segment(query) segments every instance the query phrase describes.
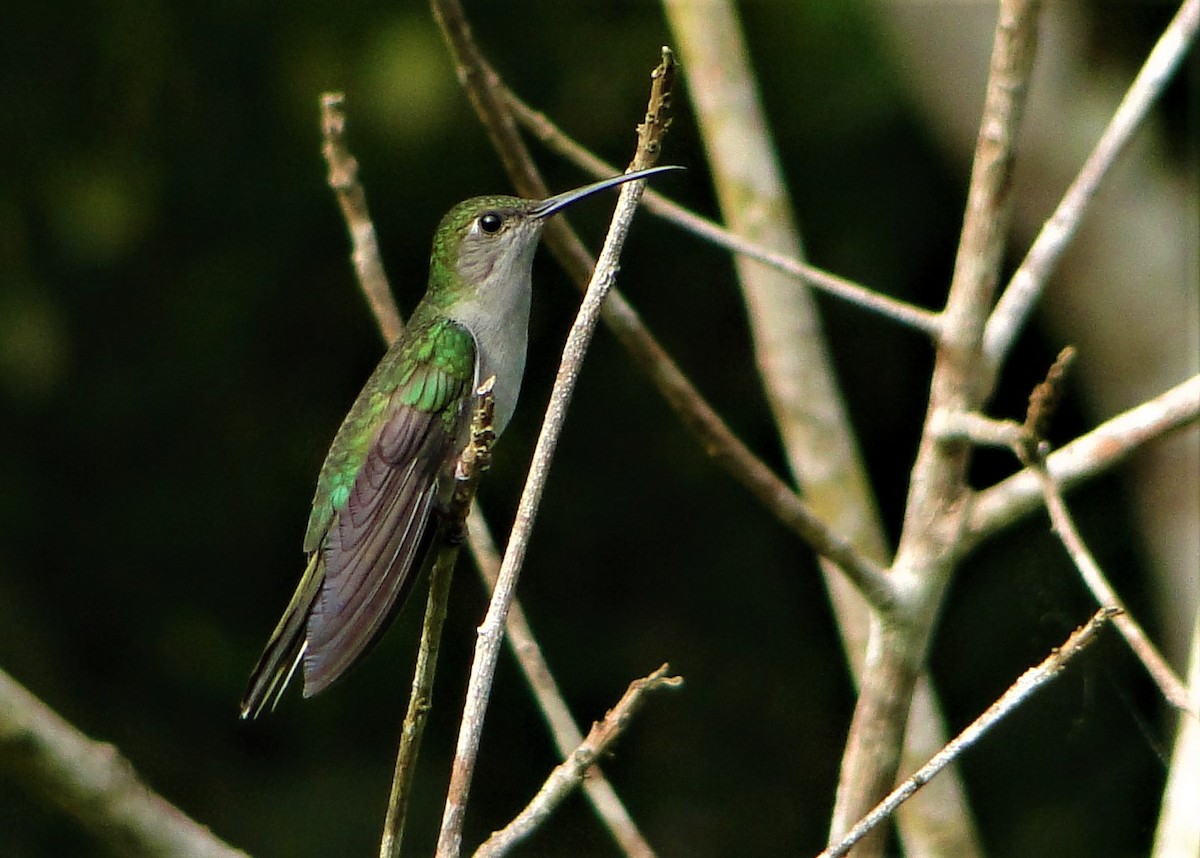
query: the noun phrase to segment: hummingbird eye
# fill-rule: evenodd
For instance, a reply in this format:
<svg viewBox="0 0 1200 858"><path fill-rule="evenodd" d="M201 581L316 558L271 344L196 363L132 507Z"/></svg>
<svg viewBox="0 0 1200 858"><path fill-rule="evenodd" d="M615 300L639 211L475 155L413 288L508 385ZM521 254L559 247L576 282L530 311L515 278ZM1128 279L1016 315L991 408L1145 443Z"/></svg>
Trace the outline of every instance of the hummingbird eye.
<svg viewBox="0 0 1200 858"><path fill-rule="evenodd" d="M483 232L490 234L494 234L500 230L503 224L503 217L498 213L493 211L489 211L480 216L478 223Z"/></svg>

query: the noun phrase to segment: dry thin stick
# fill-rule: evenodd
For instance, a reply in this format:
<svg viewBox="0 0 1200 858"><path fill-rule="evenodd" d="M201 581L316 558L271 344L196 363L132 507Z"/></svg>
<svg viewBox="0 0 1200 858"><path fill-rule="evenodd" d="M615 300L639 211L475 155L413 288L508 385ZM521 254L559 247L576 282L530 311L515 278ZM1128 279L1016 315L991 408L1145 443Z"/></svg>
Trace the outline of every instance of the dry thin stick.
<svg viewBox="0 0 1200 858"><path fill-rule="evenodd" d="M623 185L604 246L575 321L568 336L542 428L535 448L528 478L520 500L497 584L478 636L436 854L442 858L458 858L466 807L503 632L504 620L513 599L516 586L548 472L587 347L595 331L603 302L616 277L619 254L629 230L644 181L632 181ZM650 150L657 151L658 139L651 132L665 129L665 124L649 116L639 131L639 146L633 161L639 168L654 163ZM667 76L661 65L655 72L651 100L652 108Z"/></svg>
<svg viewBox="0 0 1200 858"><path fill-rule="evenodd" d="M1117 109L1097 144L1050 219L1046 223L1004 292L987 323L984 344L985 356L993 373L998 371L1045 287L1049 277L1076 231L1100 183L1145 117L1186 55L1200 25L1200 0L1185 0L1175 17L1163 33Z"/></svg>
<svg viewBox="0 0 1200 858"><path fill-rule="evenodd" d="M642 202L646 210L724 249L756 260L848 302L935 337L940 329L937 313L894 298L823 270L793 257L770 250L762 245L736 234L670 200L661 192L648 188ZM501 83L497 86L517 119L551 150L599 178L612 175L616 169L571 138L542 113L532 108Z"/></svg>
<svg viewBox="0 0 1200 858"><path fill-rule="evenodd" d="M149 788L114 746L85 736L7 674L0 669L0 754L8 767L21 774L21 783L79 822L97 841L107 844L114 853L186 858L245 858L247 854L228 845Z"/></svg>
<svg viewBox="0 0 1200 858"><path fill-rule="evenodd" d="M844 855L869 832L895 812L900 805L914 794L964 751L976 744L982 736L1040 689L1058 676L1069 663L1093 642L1107 621L1120 615L1119 609L1107 607L1100 609L1085 625L1077 630L1039 665L1026 671L999 699L915 773L908 778L856 824L836 843L821 853L817 858L837 858Z"/></svg>
<svg viewBox="0 0 1200 858"><path fill-rule="evenodd" d="M365 201L365 193L357 179L357 164L342 142L345 120L341 110L343 99L338 93L322 95L323 132L327 135L323 149L329 168L330 180L339 183L334 188L348 222L350 235L358 280L386 340L393 341L404 327L388 286L380 291L363 278L373 272L384 278L373 227ZM539 706L545 714L557 747L564 757L582 739L520 607L515 600L506 625L507 635L522 670L528 679ZM628 856L643 858L654 854L610 784L598 768L594 768L584 788L599 817ZM495 585L496 571L489 578L488 569L499 569L499 559L489 566L479 560L496 554L485 520L477 504L472 504L468 519L468 545L490 590Z"/></svg>
<svg viewBox="0 0 1200 858"><path fill-rule="evenodd" d="M1052 527L1076 566L1085 584L1102 607L1111 607L1119 610L1113 621L1131 649L1143 664L1169 703L1182 711L1190 712L1187 690L1142 629L1129 613L1081 537L1070 514L1057 484L1044 465L1049 446L1044 439L1044 434L1062 396L1066 374L1075 357L1075 348L1067 347L1060 353L1043 382L1037 385L1030 397L1026 420L1021 429L1021 437L1013 446L1013 451L1023 464L1032 469L1041 486Z"/></svg>
<svg viewBox="0 0 1200 858"><path fill-rule="evenodd" d="M1123 603L1083 541L1075 526L1058 486L1040 460L1029 465L1041 484L1048 513L1054 530L1076 566L1086 586L1101 605L1118 611L1112 621L1137 657L1142 663L1168 702L1177 709L1195 717L1196 713L1191 709L1187 689L1150 640L1140 625L1126 610Z"/></svg>
<svg viewBox="0 0 1200 858"><path fill-rule="evenodd" d="M664 665L648 676L632 682L620 700L601 722L595 722L586 739L553 770L539 791L525 808L504 828L494 833L475 853L475 858L499 858L521 843L548 819L550 815L590 773L597 759L608 750L622 734L644 702L647 693L660 688L679 688L683 682L680 677L667 677L668 665Z"/></svg>
<svg viewBox="0 0 1200 858"><path fill-rule="evenodd" d="M542 430L536 445L528 479L520 501L496 588L477 638L476 653L472 668L436 855L454 858L460 853L463 821L493 678L503 633L503 623L512 600L552 458L587 347L599 318L600 306L616 275L619 252L628 233L642 182L634 181L623 186L616 211L590 287L568 337Z"/></svg>
<svg viewBox="0 0 1200 858"><path fill-rule="evenodd" d="M367 208L365 192L358 178L358 163L346 148L344 142L345 118L343 110L344 94L332 92L321 95L322 152L329 169L327 182L334 191L351 237L352 261L360 287L364 293L386 342L392 343L403 331L404 325L394 302L381 261L375 230Z"/></svg>
<svg viewBox="0 0 1200 858"><path fill-rule="evenodd" d="M1200 374L1150 400L1120 414L1052 453L1044 462L1054 481L1062 488L1066 488L1111 469L1140 447L1177 429L1196 423L1200 418ZM1042 505L1043 495L1037 477L1027 469L975 494L960 545L965 551Z"/></svg>
<svg viewBox="0 0 1200 858"><path fill-rule="evenodd" d="M426 608L407 712L403 723L380 848L380 858L399 858L408 808L423 734L431 706L441 637L447 613L452 578L461 543L457 537L461 535L481 477L491 463L491 446L494 442L494 375L476 390L477 401L472 417L470 441L459 457L449 511L441 532L444 536L432 567Z"/></svg>
<svg viewBox="0 0 1200 858"><path fill-rule="evenodd" d="M928 413L910 483L901 536L893 568L904 609L894 616L884 614L872 629L870 653L841 766L830 839L835 842L886 795L894 784L916 680L921 670L935 617L960 554L959 537L972 494L966 478L972 449L967 443L942 441L934 430L940 412L976 412L982 403L986 373L980 350L984 324L992 303L1012 211L1010 189L1016 142L1036 48L1038 3L1034 0L1004 0L1000 6L963 227L932 379ZM878 830L857 846L861 857L881 854L885 844L884 832Z"/></svg>
<svg viewBox="0 0 1200 858"><path fill-rule="evenodd" d="M560 758L565 760L584 738L568 708L533 633L519 600L515 599L506 619L505 637L547 723ZM582 785L585 794L626 855L632 858L653 858L654 853L598 765L593 765ZM477 506L473 506L467 524L471 536L470 547L477 567L489 593L494 590L501 565L501 558L485 521Z"/></svg>
<svg viewBox="0 0 1200 858"><path fill-rule="evenodd" d="M633 357L635 363L657 386L684 425L695 435L704 450L757 498L762 505L818 553L841 568L870 605L880 611L892 603L891 586L881 567L859 553L851 542L834 530L734 434L642 322L633 306L614 288L603 306L602 317L607 326ZM478 51L458 0L433 0L433 8L456 65L457 74L519 193L535 199L546 195L546 189L516 128L497 74ZM542 240L580 287L586 286L593 265L589 253L562 216L548 223Z"/></svg>
<svg viewBox="0 0 1200 858"><path fill-rule="evenodd" d="M1008 447L1038 480L1053 529L1076 566L1085 584L1101 606L1111 606L1122 611L1113 621L1130 647L1146 668L1167 700L1178 709L1189 712L1186 688L1127 610L1078 533L1057 483L1045 465L1049 446L1044 439L1044 434L1062 393L1065 374L1075 355L1074 348L1068 347L1062 351L1043 382L1036 386L1031 395L1025 423L995 420L973 413L944 415L939 426L943 439L962 438L976 443Z"/></svg>

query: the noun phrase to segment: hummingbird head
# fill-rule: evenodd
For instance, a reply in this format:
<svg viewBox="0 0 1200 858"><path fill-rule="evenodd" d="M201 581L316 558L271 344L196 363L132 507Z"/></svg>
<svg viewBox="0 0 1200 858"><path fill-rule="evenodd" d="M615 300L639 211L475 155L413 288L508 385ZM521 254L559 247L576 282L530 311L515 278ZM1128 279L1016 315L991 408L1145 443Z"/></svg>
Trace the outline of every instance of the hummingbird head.
<svg viewBox="0 0 1200 858"><path fill-rule="evenodd" d="M572 204L602 190L658 173L682 168L671 166L663 166L627 173L565 192L540 201L508 196L488 196L472 198L457 205L444 217L435 235L431 265L431 284L444 284L451 294L444 296L449 303L471 297L487 300L487 294L496 288L509 289L528 285L534 252L547 219Z"/></svg>
<svg viewBox="0 0 1200 858"><path fill-rule="evenodd" d="M476 383L495 375L495 431L498 436L512 415L524 370L532 287L531 276L534 253L547 219L571 204L603 189L676 167L661 167L617 176L539 201L509 196L475 197L454 207L443 219L434 238L429 285L423 304L426 312L440 313L464 326L474 338L477 351Z"/></svg>

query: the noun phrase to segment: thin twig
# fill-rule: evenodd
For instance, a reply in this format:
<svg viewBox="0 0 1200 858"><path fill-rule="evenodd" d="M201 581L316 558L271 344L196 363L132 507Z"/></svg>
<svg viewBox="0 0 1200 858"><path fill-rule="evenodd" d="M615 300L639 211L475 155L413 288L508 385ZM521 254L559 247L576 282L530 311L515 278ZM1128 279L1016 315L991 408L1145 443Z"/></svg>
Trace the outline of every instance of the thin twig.
<svg viewBox="0 0 1200 858"><path fill-rule="evenodd" d="M114 853L186 858L245 858L247 854L228 845L147 786L124 756L111 744L87 737L0 669L0 757L21 779L21 783L79 822L99 842L106 843Z"/></svg>
<svg viewBox="0 0 1200 858"><path fill-rule="evenodd" d="M568 708L530 626L519 600L515 600L506 617L505 638L547 723L560 758L565 760L584 738ZM598 765L593 765L583 783L584 793L625 854L631 858L652 858L655 854ZM469 545L476 565L489 593L494 590L499 575L501 557L477 504L469 514L467 524L471 538Z"/></svg>
<svg viewBox="0 0 1200 858"><path fill-rule="evenodd" d="M1039 665L1026 671L999 699L923 766L901 784L850 829L834 844L820 854L817 858L838 858L848 853L851 848L962 753L977 743L988 731L1040 689L1059 675L1069 662L1093 642L1107 621L1120 614L1118 609L1106 607L1100 609L1086 624L1077 630Z"/></svg>
<svg viewBox="0 0 1200 858"><path fill-rule="evenodd" d="M935 337L939 330L939 317L937 313L891 297L811 265L797 258L773 251L690 211L669 199L661 192L648 188L642 203L647 211L733 253L748 257L805 282L811 286L853 304ZM516 118L548 148L598 178L614 175L616 168L594 154L562 131L544 114L532 108L501 82L499 88Z"/></svg>
<svg viewBox="0 0 1200 858"><path fill-rule="evenodd" d="M1153 398L1116 416L1052 453L1044 463L1057 485L1064 489L1109 470L1147 443L1200 420L1200 374ZM965 551L1037 508L1043 501L1042 489L1035 475L1026 469L974 495L960 547Z"/></svg>
<svg viewBox="0 0 1200 858"><path fill-rule="evenodd" d="M634 307L614 288L604 305L601 318L634 359L635 365L649 376L682 422L712 458L750 491L761 504L818 553L841 568L873 608L883 609L892 602L891 587L881 567L832 528L731 431L728 425L709 404L641 320ZM530 198L545 197L547 190L517 129L498 75L480 53L457 0L432 0L433 9L456 64L457 74L519 193ZM542 240L581 289L587 285L593 264L587 249L561 216L548 223Z"/></svg>
<svg viewBox="0 0 1200 858"><path fill-rule="evenodd" d="M943 440L960 439L978 444L1009 448L1037 480L1054 530L1078 569L1084 582L1100 605L1118 608L1122 612L1114 618L1114 623L1170 704L1179 709L1189 712L1186 688L1124 606L1080 536L1062 496L1061 489L1046 465L1047 444L1042 437L1050 416L1061 394L1061 382L1067 365L1074 356L1074 349L1067 348L1059 357L1046 380L1035 388L1024 424L1006 420L996 420L974 413L942 414L934 429Z"/></svg>
<svg viewBox="0 0 1200 858"><path fill-rule="evenodd" d="M364 192L357 182L357 164L340 139L346 121L340 110L343 100L337 93L322 96L323 133L336 135L335 139L326 139L323 149L330 168L330 179L339 183L334 188L348 222L354 249L355 269L360 287L368 296L368 302L386 341L393 341L403 329L403 323L385 278L383 289L372 284L373 271L384 277ZM520 607L515 600L508 619L507 634L523 672L529 679L539 706L546 715L555 742L564 756L583 739L561 694ZM609 829L626 854L632 858L645 858L654 854L609 782L598 769L594 769L584 789L603 824ZM485 520L477 504L472 504L468 519L467 545L477 560L495 552ZM480 562L481 575L488 581L487 567ZM496 574L492 573L489 589L494 585Z"/></svg>
<svg viewBox="0 0 1200 858"><path fill-rule="evenodd" d="M668 665L664 665L648 676L632 682L620 700L602 721L594 723L586 739L555 768L529 804L504 828L494 833L475 853L475 858L501 858L522 842L547 820L552 812L588 777L595 763L620 737L644 702L647 693L662 688L679 688L683 682L681 677L667 677Z"/></svg>
<svg viewBox="0 0 1200 858"><path fill-rule="evenodd" d="M1079 534L1057 484L1050 475L1042 461L1036 461L1029 464L1041 485L1052 527L1076 566L1084 583L1102 607L1117 609L1113 622L1131 649L1144 666L1168 702L1177 709L1195 716L1188 699L1187 689L1150 640L1140 625L1129 613Z"/></svg>
<svg viewBox="0 0 1200 858"><path fill-rule="evenodd" d="M1200 0L1185 0L1151 52L1080 172L1037 237L988 320L984 340L985 356L993 375L998 371L1045 287L1064 250L1074 236L1099 185L1144 119L1187 53L1200 25Z"/></svg>
<svg viewBox="0 0 1200 858"><path fill-rule="evenodd" d="M465 812L502 637L505 617L510 607L551 462L584 356L599 320L601 306L616 277L619 255L629 230L644 181L633 181L623 185L606 240L576 319L570 331L512 529L500 573L485 619L479 631L436 854L442 858L456 858L460 853ZM644 166L654 161L647 151L648 143L658 144L657 138L641 137L634 163ZM655 80L656 86L663 78L661 74Z"/></svg>
<svg viewBox="0 0 1200 858"><path fill-rule="evenodd" d="M490 464L491 446L495 439L493 428L494 404L494 376L485 381L476 392L477 401L471 425L471 439L459 458L455 476L455 486L447 515L441 531L444 536L432 566L426 607L407 711L402 727L379 853L381 858L399 858L418 757L424 730L432 704L433 690L442 633L447 614L453 573L461 544L461 537L481 476Z"/></svg>
<svg viewBox="0 0 1200 858"><path fill-rule="evenodd" d="M366 203L365 191L358 179L358 164L344 144L345 117L343 111L344 97L342 93L331 92L321 95L321 123L323 139L322 152L328 167L328 183L335 193L350 235L352 247L352 262L358 281L386 342L393 343L403 330L404 325L395 304L382 264L375 231Z"/></svg>
<svg viewBox="0 0 1200 858"><path fill-rule="evenodd" d="M1019 436L1012 445L1013 452L1025 466L1031 468L1040 483L1052 527L1077 568L1085 584L1101 606L1115 608L1120 612L1113 620L1131 649L1143 664L1169 703L1182 711L1190 711L1186 688L1166 662L1140 626L1129 613L1083 540L1067 507L1057 483L1046 468L1045 459L1050 447L1044 436L1052 415L1063 395L1066 374L1075 357L1075 349L1068 347L1060 353L1043 382L1037 385L1030 397L1026 419Z"/></svg>

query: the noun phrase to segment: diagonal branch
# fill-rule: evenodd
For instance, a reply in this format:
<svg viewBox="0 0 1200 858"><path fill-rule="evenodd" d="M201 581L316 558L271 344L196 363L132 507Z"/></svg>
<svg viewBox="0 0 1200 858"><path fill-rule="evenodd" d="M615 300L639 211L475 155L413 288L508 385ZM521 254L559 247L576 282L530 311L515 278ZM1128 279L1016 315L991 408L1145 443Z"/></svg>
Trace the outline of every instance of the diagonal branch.
<svg viewBox="0 0 1200 858"><path fill-rule="evenodd" d="M1185 56L1200 27L1200 0L1185 0L1174 18L1159 39L1080 172L1034 242L988 320L984 342L985 355L993 375L998 371L1045 287L1052 272L1075 233L1099 185L1144 119Z"/></svg>
<svg viewBox="0 0 1200 858"><path fill-rule="evenodd" d="M352 262L358 282L386 342L393 343L405 328L395 303L382 264L375 229L367 207L365 191L358 179L358 163L345 145L344 136L346 122L343 110L345 95L339 92L329 92L321 95L322 153L328 168L327 182L334 192L351 238Z"/></svg>
<svg viewBox="0 0 1200 858"><path fill-rule="evenodd" d="M569 710L538 644L519 600L515 599L506 619L505 638L515 656L537 704L548 724L553 741L561 759L565 758L585 740ZM585 794L626 855L636 858L652 858L654 853L598 765L592 765L583 783ZM499 574L502 559L477 504L472 509L467 521L472 555L489 592L494 591Z"/></svg>
<svg viewBox="0 0 1200 858"><path fill-rule="evenodd" d="M619 255L627 236L644 182L640 179L623 185L607 236L590 283L564 347L562 359L507 546L498 581L478 636L436 854L441 858L457 858L461 850L463 822L506 617L513 598L552 459L587 348L598 324L601 306L616 277ZM658 140L642 138L633 162L641 167L654 160L647 144Z"/></svg>
<svg viewBox="0 0 1200 858"><path fill-rule="evenodd" d="M7 765L25 773L25 780L55 805L76 819L98 840L117 853L184 858L246 858L245 853L230 846L153 791L140 778L131 765L113 745L91 739L81 733L4 672L0 670L0 755Z"/></svg>
<svg viewBox="0 0 1200 858"><path fill-rule="evenodd" d="M1113 468L1131 454L1149 442L1200 420L1200 376L1193 377L1150 400L1111 419L1052 453L1046 460L1046 468L1060 488L1067 488ZM960 545L964 552L1036 509L1044 500L1036 475L1026 469L976 494L973 499Z"/></svg>
<svg viewBox="0 0 1200 858"><path fill-rule="evenodd" d="M681 678L667 676L668 665L664 665L650 675L631 683L623 696L602 721L594 723L588 735L551 773L539 791L525 808L504 828L492 834L475 853L475 858L500 858L529 837L571 793L577 787L583 783L599 758L607 752L628 726L633 717L643 704L648 693L663 688L679 688L683 682Z"/></svg>
<svg viewBox="0 0 1200 858"><path fill-rule="evenodd" d="M323 132L326 136L323 153L328 163L331 183L337 177L333 188L347 220L353 249L352 254L360 287L365 293L385 340L393 341L404 327L389 287L379 289L372 277L384 277L373 225L366 206L365 193L357 179L357 165L342 141L345 119L342 110L344 99L339 93L329 93L321 98ZM578 744L582 738L557 687L519 604L515 602L508 621L508 638L514 645L514 653L535 694L539 706L545 714L557 747L563 755ZM598 816L629 856L649 856L653 853L609 782L598 769L594 769L585 790ZM472 504L468 517L468 545L490 590L494 587L496 574L488 574L488 566L482 559L496 554L485 520L477 504Z"/></svg>
<svg viewBox="0 0 1200 858"><path fill-rule="evenodd" d="M602 317L607 326L652 381L686 427L694 434L704 450L753 494L764 506L819 553L840 567L873 607L882 607L890 601L890 586L880 566L832 528L734 434L656 339L619 290L613 289L603 306ZM535 199L548 193L508 108L502 83L476 46L458 0L433 0L433 9L456 65L458 76L519 193ZM563 217L548 223L543 241L570 276L582 289L587 284L593 264L589 253Z"/></svg>
<svg viewBox="0 0 1200 858"><path fill-rule="evenodd" d="M1196 713L1191 710L1186 687L1161 655L1138 622L1127 612L1123 603L1079 534L1057 484L1051 476L1042 461L1036 461L1030 466L1041 485L1048 513L1054 530L1073 561L1085 584L1102 607L1115 609L1113 622L1131 649L1144 666L1168 702L1178 710L1196 717Z"/></svg>
<svg viewBox="0 0 1200 858"><path fill-rule="evenodd" d="M807 283L812 287L934 337L940 329L938 314L881 293L813 266L795 257L777 252L704 218L673 202L660 192L648 188L642 202L646 210L719 247L752 259ZM528 130L552 151L599 178L612 175L617 169L567 135L544 114L532 108L501 82L497 86L515 116Z"/></svg>
<svg viewBox="0 0 1200 858"><path fill-rule="evenodd" d="M1083 626L1078 629L1058 648L1037 666L1028 670L991 706L923 766L909 777L841 837L839 841L821 853L817 858L840 858L960 755L975 744L991 729L1039 690L1059 675L1068 664L1096 639L1106 622L1120 614L1116 608L1107 607L1101 609Z"/></svg>

